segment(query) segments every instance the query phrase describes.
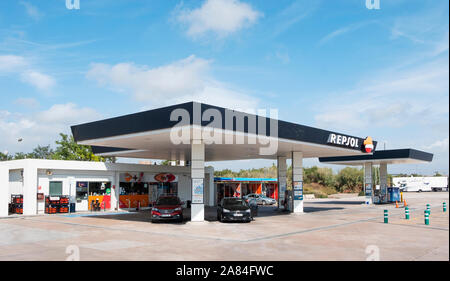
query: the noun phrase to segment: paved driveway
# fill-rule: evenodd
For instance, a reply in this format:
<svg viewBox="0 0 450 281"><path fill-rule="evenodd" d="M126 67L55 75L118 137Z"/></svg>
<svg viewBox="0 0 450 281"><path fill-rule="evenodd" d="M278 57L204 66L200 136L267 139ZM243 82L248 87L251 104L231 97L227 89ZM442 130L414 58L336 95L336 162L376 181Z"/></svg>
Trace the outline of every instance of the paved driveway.
<svg viewBox="0 0 450 281"><path fill-rule="evenodd" d="M215 209L207 209L208 222L201 223L188 222L180 223L150 223L148 212L111 214L98 216L79 216L50 215L0 219L0 260L64 260L78 252L81 260L363 260L378 255L381 260L449 260L449 219L448 212L442 213L442 202L446 201L448 206L448 192L440 193L409 193L405 194L411 213L411 220L404 220L404 208L395 208L395 205L373 206L365 206L361 197L334 199L313 199L305 202L305 213L297 215L278 212L274 207L261 207L258 217L252 223L220 223L215 220ZM427 203L431 204L432 208L429 226L424 225L423 211ZM389 209L389 224L383 224L383 209Z"/></svg>

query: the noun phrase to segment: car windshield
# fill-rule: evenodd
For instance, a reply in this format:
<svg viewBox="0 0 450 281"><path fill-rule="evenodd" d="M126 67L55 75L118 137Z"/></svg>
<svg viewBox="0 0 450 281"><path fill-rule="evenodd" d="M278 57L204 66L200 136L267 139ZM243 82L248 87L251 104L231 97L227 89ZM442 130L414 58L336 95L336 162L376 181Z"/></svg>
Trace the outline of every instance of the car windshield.
<svg viewBox="0 0 450 281"><path fill-rule="evenodd" d="M163 197L158 199L156 205L176 205L180 204L180 200L176 197Z"/></svg>
<svg viewBox="0 0 450 281"><path fill-rule="evenodd" d="M228 199L224 199L223 204L226 207L245 206L247 206L245 200L238 198L232 198Z"/></svg>

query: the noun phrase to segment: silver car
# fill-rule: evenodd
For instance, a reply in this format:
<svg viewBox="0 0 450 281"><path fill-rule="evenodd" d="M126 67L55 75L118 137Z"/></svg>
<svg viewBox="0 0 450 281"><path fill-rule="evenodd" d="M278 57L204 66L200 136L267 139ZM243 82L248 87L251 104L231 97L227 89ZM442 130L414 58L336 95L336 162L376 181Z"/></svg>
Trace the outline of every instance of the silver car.
<svg viewBox="0 0 450 281"><path fill-rule="evenodd" d="M253 200L251 199L256 200L256 201L258 205L272 205L276 204L276 200L272 198L270 198L266 196L265 195L252 193L253 194L250 194L243 196L244 199Z"/></svg>

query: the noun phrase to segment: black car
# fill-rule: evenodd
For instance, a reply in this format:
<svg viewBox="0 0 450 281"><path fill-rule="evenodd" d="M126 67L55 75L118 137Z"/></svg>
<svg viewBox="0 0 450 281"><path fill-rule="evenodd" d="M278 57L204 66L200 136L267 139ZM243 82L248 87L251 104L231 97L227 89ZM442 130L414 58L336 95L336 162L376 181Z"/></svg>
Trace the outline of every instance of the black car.
<svg viewBox="0 0 450 281"><path fill-rule="evenodd" d="M238 221L249 222L253 219L252 214L250 207L245 200L241 198L231 197L224 197L218 205L217 213L217 217L218 221Z"/></svg>

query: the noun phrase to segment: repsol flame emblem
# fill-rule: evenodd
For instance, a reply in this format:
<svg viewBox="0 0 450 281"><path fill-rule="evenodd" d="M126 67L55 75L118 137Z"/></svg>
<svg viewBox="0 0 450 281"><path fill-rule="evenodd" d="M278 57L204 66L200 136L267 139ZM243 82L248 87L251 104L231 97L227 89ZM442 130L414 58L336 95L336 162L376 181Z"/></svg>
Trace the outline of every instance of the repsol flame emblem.
<svg viewBox="0 0 450 281"><path fill-rule="evenodd" d="M366 138L363 143L365 151L368 153L372 152L372 151L374 147L373 142L371 137L370 136Z"/></svg>

